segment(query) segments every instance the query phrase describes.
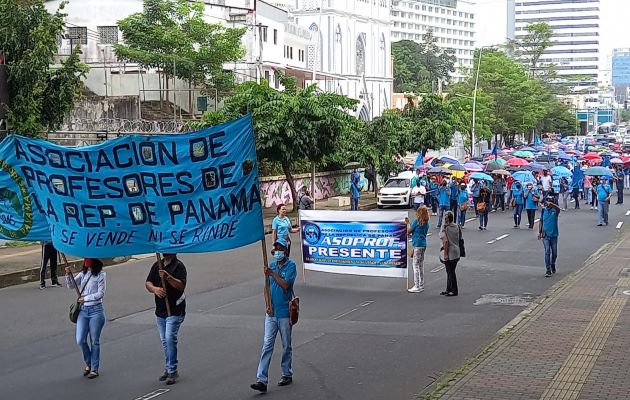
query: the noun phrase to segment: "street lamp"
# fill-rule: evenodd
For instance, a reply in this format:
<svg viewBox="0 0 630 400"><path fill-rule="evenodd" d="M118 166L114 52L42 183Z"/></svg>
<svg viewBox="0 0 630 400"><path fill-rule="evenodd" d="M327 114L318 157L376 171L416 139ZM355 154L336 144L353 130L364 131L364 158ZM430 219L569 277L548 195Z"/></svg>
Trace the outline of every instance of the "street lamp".
<svg viewBox="0 0 630 400"><path fill-rule="evenodd" d="M482 46L479 50L478 64L477 67L473 97L472 121L471 136L471 158L474 158L475 154L475 139L476 117L476 104L477 98L478 84L480 72L481 59L482 55L483 48Z"/></svg>

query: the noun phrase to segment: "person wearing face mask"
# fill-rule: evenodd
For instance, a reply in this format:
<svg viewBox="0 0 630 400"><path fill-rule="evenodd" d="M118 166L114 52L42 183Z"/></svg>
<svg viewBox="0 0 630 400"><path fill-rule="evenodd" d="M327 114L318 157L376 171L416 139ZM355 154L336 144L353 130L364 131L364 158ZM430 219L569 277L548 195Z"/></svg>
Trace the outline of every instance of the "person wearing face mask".
<svg viewBox="0 0 630 400"><path fill-rule="evenodd" d="M522 213L525 201L524 196L523 188L521 182L515 181L512 186L511 192L512 198L512 205L514 210L513 214L514 220L514 228L519 229L521 221Z"/></svg>
<svg viewBox="0 0 630 400"><path fill-rule="evenodd" d="M178 331L185 318L186 304L184 292L187 279L187 273L186 268L176 254L163 254L163 268L159 268L159 262L154 262L146 279L145 286L150 293L154 294L156 309L155 307L156 322L165 357L165 371L158 379L161 383L165 381L167 385L175 384L179 377L178 370L177 346L178 342Z"/></svg>
<svg viewBox="0 0 630 400"><path fill-rule="evenodd" d="M552 178L553 177L549 175L547 170L543 170L543 175L540 179L540 183L542 187L542 197L545 198L552 187L553 182Z"/></svg>
<svg viewBox="0 0 630 400"><path fill-rule="evenodd" d="M286 254L288 244L285 239L280 238L275 241L273 253L274 260L265 271L265 277L269 282L269 289L272 307L265 316L264 331L264 337L259 364L257 370L257 382L250 385L252 389L263 393L267 392L268 378L268 371L270 365L276 337L279 331L282 344L281 366L282 374L278 386L291 385L293 376L292 363L292 327L289 316L289 302L292 298L293 288L297 273L295 261L290 260Z"/></svg>
<svg viewBox="0 0 630 400"><path fill-rule="evenodd" d="M438 190L439 215L438 218L437 228L440 228L442 225L444 213L449 210L450 206L450 190L447 184L447 180L443 180Z"/></svg>
<svg viewBox="0 0 630 400"><path fill-rule="evenodd" d="M540 196L538 188L534 187L532 183L528 182L526 188L524 192L525 204L525 208L527 213L528 221L528 228L533 229L535 221L535 216Z"/></svg>

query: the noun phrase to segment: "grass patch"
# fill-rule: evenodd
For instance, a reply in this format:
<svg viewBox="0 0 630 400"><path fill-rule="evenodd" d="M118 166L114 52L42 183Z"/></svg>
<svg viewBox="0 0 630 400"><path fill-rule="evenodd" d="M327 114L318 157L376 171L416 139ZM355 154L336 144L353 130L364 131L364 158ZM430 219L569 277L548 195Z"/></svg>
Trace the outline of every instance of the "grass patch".
<svg viewBox="0 0 630 400"><path fill-rule="evenodd" d="M32 246L33 245L38 245L39 243L40 242L28 241L8 241L1 247L15 248Z"/></svg>

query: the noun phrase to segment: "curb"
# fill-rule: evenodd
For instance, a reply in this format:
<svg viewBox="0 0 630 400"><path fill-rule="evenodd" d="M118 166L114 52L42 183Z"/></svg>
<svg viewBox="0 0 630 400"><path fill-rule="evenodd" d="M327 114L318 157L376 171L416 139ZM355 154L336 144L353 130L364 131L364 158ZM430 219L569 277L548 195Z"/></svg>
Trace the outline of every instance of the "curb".
<svg viewBox="0 0 630 400"><path fill-rule="evenodd" d="M603 245L584 261L583 266L555 284L542 294L514 318L497 331L487 344L472 356L466 358L459 366L444 374L422 390L415 398L423 400L439 400L447 393L449 389L467 380L478 366L502 346L514 335L526 327L528 322L547 309L565 291L601 258L616 248L625 239L630 236L630 232L626 232L610 242Z"/></svg>

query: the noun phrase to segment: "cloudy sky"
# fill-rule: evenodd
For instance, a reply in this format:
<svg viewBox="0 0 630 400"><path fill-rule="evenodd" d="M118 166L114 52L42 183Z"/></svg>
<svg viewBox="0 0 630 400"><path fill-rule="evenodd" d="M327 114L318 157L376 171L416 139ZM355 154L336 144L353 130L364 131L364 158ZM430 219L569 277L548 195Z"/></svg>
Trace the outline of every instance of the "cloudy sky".
<svg viewBox="0 0 630 400"><path fill-rule="evenodd" d="M628 28L630 21L630 0L601 0L601 29L600 33L601 41L601 55L602 63L600 68L606 69L606 60L612 53L612 48L630 48L630 32ZM476 0L478 6L476 16L478 27L477 46L484 46L502 43L505 39L507 32L507 0Z"/></svg>

